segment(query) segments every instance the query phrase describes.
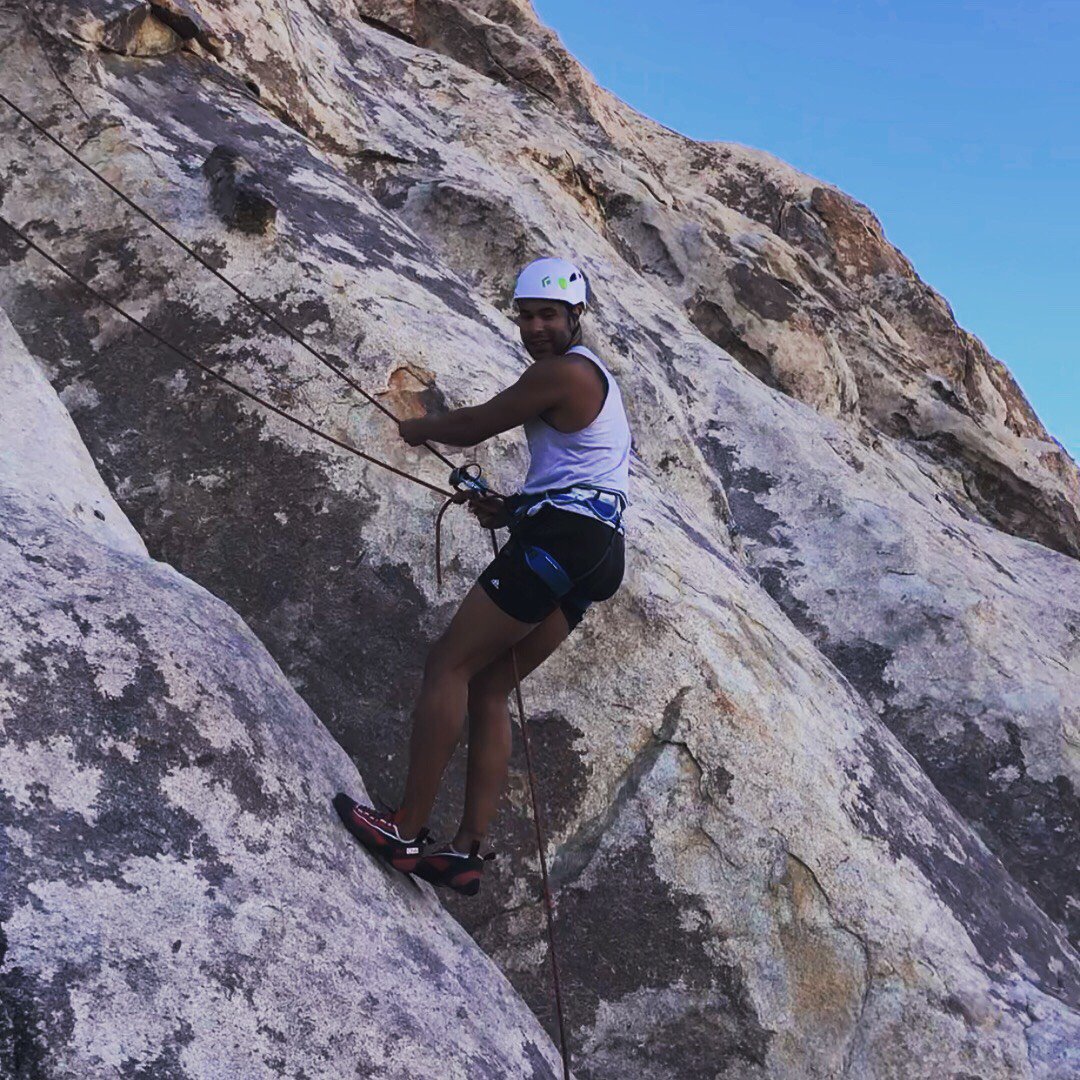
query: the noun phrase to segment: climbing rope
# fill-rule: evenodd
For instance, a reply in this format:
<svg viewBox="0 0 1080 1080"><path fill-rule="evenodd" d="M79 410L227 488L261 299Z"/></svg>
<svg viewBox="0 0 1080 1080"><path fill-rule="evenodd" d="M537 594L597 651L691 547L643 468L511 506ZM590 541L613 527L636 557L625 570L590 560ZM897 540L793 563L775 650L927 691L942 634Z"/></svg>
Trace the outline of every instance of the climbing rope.
<svg viewBox="0 0 1080 1080"><path fill-rule="evenodd" d="M242 395L315 435L359 457L439 494L451 496L446 505L453 502L454 493L404 471L389 463L374 457L291 414L223 375L178 346L174 345L144 323L124 310L48 253L22 230L0 215L0 223L17 236L30 248L105 305L157 341L204 372Z"/></svg>
<svg viewBox="0 0 1080 1080"><path fill-rule="evenodd" d="M390 418L397 421L393 413L346 373L339 368L281 319L237 286L194 249L128 196L0 91L0 99L40 134L85 169L155 228L177 245L231 290L325 366L346 381L349 385ZM437 449L425 441L424 446L452 469L455 464Z"/></svg>
<svg viewBox="0 0 1080 1080"><path fill-rule="evenodd" d="M225 376L166 339L113 302L47 252L22 230L0 215L0 222L35 252L102 303L170 350L226 386L312 434L362 459L448 498L438 512L435 527L437 583L441 589L441 524L443 515L452 503L460 501L460 493L441 488L375 457L287 412ZM221 273L184 241L156 219L0 91L0 100L45 138L95 177L131 208L198 262L237 295L395 422L397 417L358 383L307 342L302 336ZM570 1080L569 1052L566 1040L560 981L553 921L554 903L549 884L544 841L515 648L511 647L510 652L514 676L518 719L526 761L535 830L542 876L547 930L564 1080ZM461 475L468 467L456 468L451 460L425 441L422 445L452 469L452 479ZM490 529L493 553L499 553L495 529Z"/></svg>

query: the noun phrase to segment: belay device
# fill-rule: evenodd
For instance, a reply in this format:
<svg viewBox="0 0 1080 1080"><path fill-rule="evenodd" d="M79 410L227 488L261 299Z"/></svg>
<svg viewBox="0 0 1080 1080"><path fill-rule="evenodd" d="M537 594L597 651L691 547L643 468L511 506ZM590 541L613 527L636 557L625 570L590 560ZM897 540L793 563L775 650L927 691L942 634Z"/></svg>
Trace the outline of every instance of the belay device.
<svg viewBox="0 0 1080 1080"><path fill-rule="evenodd" d="M451 472L449 480L451 486L458 490L465 488L479 495L485 495L490 493L490 489L481 476L481 466L475 462L471 462L455 468ZM471 474L468 470L472 468L476 469L475 475Z"/></svg>

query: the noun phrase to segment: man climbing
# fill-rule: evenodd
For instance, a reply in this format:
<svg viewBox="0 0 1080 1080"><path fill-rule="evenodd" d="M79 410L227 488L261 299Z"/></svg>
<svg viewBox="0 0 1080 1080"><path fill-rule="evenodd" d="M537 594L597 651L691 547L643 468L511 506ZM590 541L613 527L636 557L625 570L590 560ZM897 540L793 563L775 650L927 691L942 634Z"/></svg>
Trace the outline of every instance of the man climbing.
<svg viewBox="0 0 1080 1080"><path fill-rule="evenodd" d="M432 441L459 447L469 447L522 424L531 456L522 490L504 499L493 495L462 495L483 528L509 528L511 536L469 591L446 630L429 651L415 708L404 796L397 810L383 813L339 793L333 802L347 828L364 844L400 870L469 895L478 893L484 862L496 854L478 855L507 779L512 737L507 698L514 688L513 648L521 679L537 668L577 626L591 602L609 599L621 585L624 569L624 530L621 517L627 502L631 437L618 384L597 356L581 344L581 319L591 298L586 276L566 259L540 258L518 275L514 295L521 340L533 361L516 382L483 404L399 423L399 433L410 446ZM426 824L445 768L461 736L467 715L469 727L465 806L459 829L451 842L428 852Z"/></svg>

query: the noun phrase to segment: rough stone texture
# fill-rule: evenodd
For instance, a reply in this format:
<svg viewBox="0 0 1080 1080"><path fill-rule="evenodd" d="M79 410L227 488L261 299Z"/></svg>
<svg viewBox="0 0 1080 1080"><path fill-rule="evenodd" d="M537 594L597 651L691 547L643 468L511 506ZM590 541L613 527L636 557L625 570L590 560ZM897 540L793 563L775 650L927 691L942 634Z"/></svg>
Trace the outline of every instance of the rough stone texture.
<svg viewBox="0 0 1080 1080"><path fill-rule="evenodd" d="M527 1006L428 890L381 868L363 854L338 822L329 801L337 789L364 792L354 767L241 620L224 603L147 554L140 538L114 503L52 388L0 314L0 378L5 398L0 443L0 575L6 599L0 621L0 815L3 888L0 898L0 1075L11 1078L356 1076L458 1078L554 1077L557 1053Z"/></svg>
<svg viewBox="0 0 1080 1080"><path fill-rule="evenodd" d="M213 34L194 6L186 0L152 0L149 5L154 16L160 21L171 28L183 41L195 41L218 59L225 59L228 50L224 42Z"/></svg>
<svg viewBox="0 0 1080 1080"><path fill-rule="evenodd" d="M198 6L201 19L232 50L222 63L195 47L152 60L102 51L103 36L129 5L3 0L2 85L247 289L279 311L399 415L477 402L508 383L525 363L507 312L512 274L529 257L562 250L585 264L597 292L586 337L619 375L635 435L627 581L525 685L547 818L571 1040L578 1077L1067 1078L1080 1072L1078 717L1080 654L1080 486L1076 466L1043 429L1013 381L888 242L866 207L756 149L693 142L645 119L597 88L521 1L360 3L355 21L330 4ZM379 792L398 794L423 651L489 555L464 515L447 515L448 584L434 588L431 494L337 453L229 395L0 237L0 296L32 353L44 364L105 479L150 551L233 606ZM164 333L295 412L433 480L445 479L434 460L396 440L392 425L68 162L3 115L0 210ZM522 758L515 752L509 796L494 827L502 858L477 900L446 902L553 1033L543 923ZM201 162L225 142L259 170L280 212L269 237L230 233L210 208ZM509 491L524 472L523 440L498 438L477 452L497 488ZM464 765L459 754L432 824L450 829Z"/></svg>
<svg viewBox="0 0 1080 1080"><path fill-rule="evenodd" d="M217 146L203 163L202 170L209 182L213 207L227 224L246 232L265 234L272 226L276 218L276 208L266 188L251 165L229 146Z"/></svg>
<svg viewBox="0 0 1080 1080"><path fill-rule="evenodd" d="M41 25L60 32L74 40L128 56L155 57L174 52L188 42L195 42L215 58L223 60L228 54L228 45L211 30L193 5L185 0L77 0L43 0L27 11L27 16L39 19Z"/></svg>

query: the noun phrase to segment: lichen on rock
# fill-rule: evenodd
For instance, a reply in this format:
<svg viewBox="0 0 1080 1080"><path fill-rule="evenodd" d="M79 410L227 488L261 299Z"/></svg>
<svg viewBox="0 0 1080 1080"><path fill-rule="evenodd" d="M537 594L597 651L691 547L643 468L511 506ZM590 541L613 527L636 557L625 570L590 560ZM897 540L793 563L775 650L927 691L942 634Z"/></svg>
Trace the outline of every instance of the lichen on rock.
<svg viewBox="0 0 1080 1080"><path fill-rule="evenodd" d="M120 0L0 2L5 89L204 256L401 415L477 403L510 383L523 365L507 296L515 269L536 254L571 253L594 282L586 339L617 373L635 434L626 582L524 686L545 818L574 1072L577 1077L1064 1077L1080 1068L1076 642L1080 618L1080 487L1075 464L1045 430L1014 382L885 237L870 208L754 148L694 142L642 117L596 86L522 0L360 2L353 18L315 6L194 5L171 19ZM3 431L5 620L0 636L1 808L11 876L2 901L0 1063L81 1076L108 1069L200 1077L212 1062L236 1074L556 1076L555 1026L527 780L519 749L493 835L504 856L475 903L452 897L443 909L365 861L327 812L335 783L390 790L403 779L409 715L426 648L488 557L486 539L449 514L447 580L439 593L432 564L430 495L332 449L206 379L0 236L0 298L33 362L3 323ZM0 211L162 334L304 418L410 470L433 467L381 414L8 113L1 114ZM278 214L260 238L238 235L210 201L202 164L221 145L251 163ZM523 441L509 435L479 451L492 482L509 491L524 472ZM465 768L458 755L431 824L452 828ZM139 10L131 50L105 40Z"/></svg>

